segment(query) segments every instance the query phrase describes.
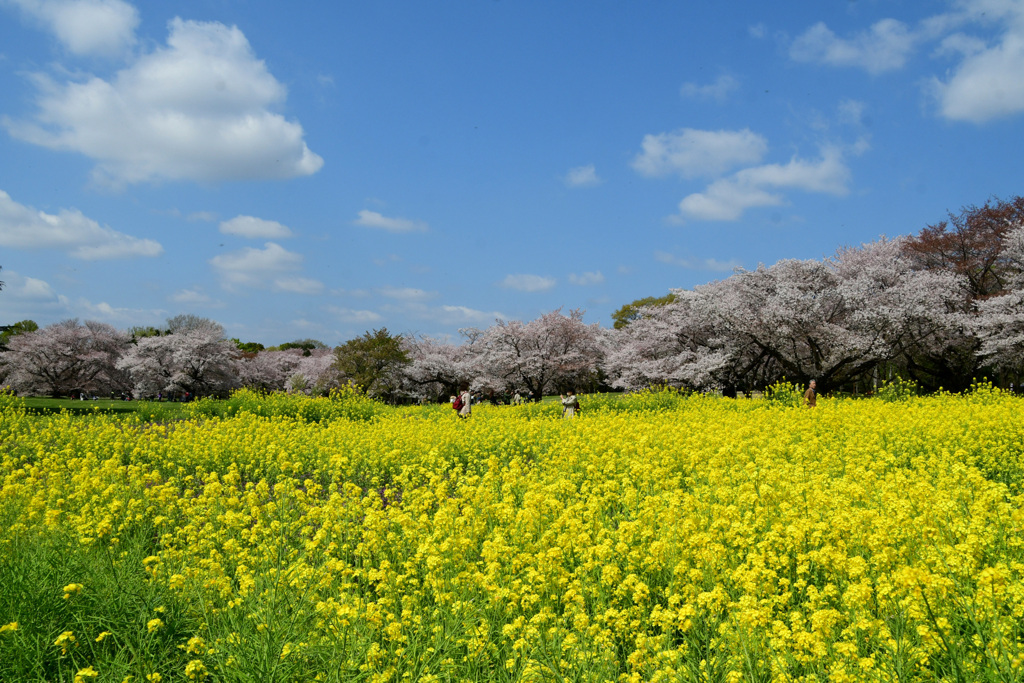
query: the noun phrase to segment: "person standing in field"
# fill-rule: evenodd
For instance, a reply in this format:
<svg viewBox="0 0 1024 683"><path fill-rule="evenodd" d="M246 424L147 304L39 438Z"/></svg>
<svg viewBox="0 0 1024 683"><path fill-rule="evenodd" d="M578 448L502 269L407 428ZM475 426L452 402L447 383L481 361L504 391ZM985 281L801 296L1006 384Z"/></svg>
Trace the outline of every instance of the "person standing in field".
<svg viewBox="0 0 1024 683"><path fill-rule="evenodd" d="M579 403L574 389L571 389L567 395L560 395L561 402L563 406L563 418L572 418L579 409Z"/></svg>
<svg viewBox="0 0 1024 683"><path fill-rule="evenodd" d="M461 389L460 396L462 402L462 406L458 413L460 418L466 419L471 415L472 407L472 396L469 390L468 384L464 384Z"/></svg>
<svg viewBox="0 0 1024 683"><path fill-rule="evenodd" d="M810 380L808 388L804 395L805 407L812 408L816 407L816 380Z"/></svg>

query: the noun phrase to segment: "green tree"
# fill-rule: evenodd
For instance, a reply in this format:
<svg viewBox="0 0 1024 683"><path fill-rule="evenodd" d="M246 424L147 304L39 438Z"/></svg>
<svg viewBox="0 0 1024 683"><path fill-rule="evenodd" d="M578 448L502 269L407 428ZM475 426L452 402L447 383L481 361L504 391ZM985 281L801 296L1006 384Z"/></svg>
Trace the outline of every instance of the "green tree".
<svg viewBox="0 0 1024 683"><path fill-rule="evenodd" d="M276 347L271 347L271 350L285 350L297 348L303 350L303 356L307 357L311 356L311 350L330 348L324 343L315 339L300 339L284 343Z"/></svg>
<svg viewBox="0 0 1024 683"><path fill-rule="evenodd" d="M256 342L242 342L237 338L232 338L230 341L234 343L238 349L244 353L256 353L265 350L265 348L263 344Z"/></svg>
<svg viewBox="0 0 1024 683"><path fill-rule="evenodd" d="M169 333L152 326L133 326L128 329L128 334L132 337L133 341L136 340L147 337L160 336Z"/></svg>
<svg viewBox="0 0 1024 683"><path fill-rule="evenodd" d="M634 321L640 318L642 314L641 309L646 306L660 306L670 303L677 298L674 294L670 293L661 297L645 297L634 301L624 305L615 311L611 316L614 321L613 327L616 329L622 329Z"/></svg>
<svg viewBox="0 0 1024 683"><path fill-rule="evenodd" d="M390 402L395 401L401 383L402 369L411 362L406 347L404 338L400 335L391 335L385 327L348 341L335 349L336 367L346 378L365 391L367 395Z"/></svg>
<svg viewBox="0 0 1024 683"><path fill-rule="evenodd" d="M6 346L10 338L16 335L31 332L37 331L39 328L38 324L31 320L26 319L9 326L0 333L0 347Z"/></svg>

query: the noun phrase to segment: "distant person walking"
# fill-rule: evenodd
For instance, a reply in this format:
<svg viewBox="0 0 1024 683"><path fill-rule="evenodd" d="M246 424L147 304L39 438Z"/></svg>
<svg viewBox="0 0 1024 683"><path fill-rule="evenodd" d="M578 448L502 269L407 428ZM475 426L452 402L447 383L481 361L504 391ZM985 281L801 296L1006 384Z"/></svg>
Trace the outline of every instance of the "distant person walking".
<svg viewBox="0 0 1024 683"><path fill-rule="evenodd" d="M563 418L573 418L579 409L579 405L575 390L570 390L567 395L560 395L561 402L563 406Z"/></svg>
<svg viewBox="0 0 1024 683"><path fill-rule="evenodd" d="M468 384L462 387L459 395L462 405L458 412L459 417L464 419L469 417L471 415L472 407L472 396L469 390Z"/></svg>
<svg viewBox="0 0 1024 683"><path fill-rule="evenodd" d="M808 388L804 395L805 407L812 408L816 407L816 380L810 380Z"/></svg>

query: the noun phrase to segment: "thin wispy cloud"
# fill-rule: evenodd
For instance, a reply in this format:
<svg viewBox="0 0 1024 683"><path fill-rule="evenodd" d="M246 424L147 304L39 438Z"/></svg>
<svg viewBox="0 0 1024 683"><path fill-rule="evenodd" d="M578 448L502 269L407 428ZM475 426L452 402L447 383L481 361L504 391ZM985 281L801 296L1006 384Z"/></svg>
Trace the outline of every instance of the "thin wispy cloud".
<svg viewBox="0 0 1024 683"><path fill-rule="evenodd" d="M361 210L353 224L361 226L384 230L388 232L397 233L426 232L429 226L424 222L411 220L405 218L387 217L378 212L367 210Z"/></svg>
<svg viewBox="0 0 1024 683"><path fill-rule="evenodd" d="M388 298L406 301L424 301L432 299L437 296L437 292L426 291L418 288L396 287L382 287L375 290L380 295Z"/></svg>
<svg viewBox="0 0 1024 683"><path fill-rule="evenodd" d="M382 320L382 316L374 311L353 309L341 307L329 306L325 309L341 322L357 324L371 324L376 323Z"/></svg>
<svg viewBox="0 0 1024 683"><path fill-rule="evenodd" d="M699 259L679 257L667 252L661 251L657 251L653 254L656 261L670 265L692 270L718 272L731 272L742 266L739 262L733 259L726 261L711 258L705 259Z"/></svg>
<svg viewBox="0 0 1024 683"><path fill-rule="evenodd" d="M206 294L198 287L193 287L179 290L172 294L168 299L174 303L183 304L208 305L214 303L211 297Z"/></svg>
<svg viewBox="0 0 1024 683"><path fill-rule="evenodd" d="M583 286L589 286L601 284L605 282L605 276L599 271L595 271L593 272L585 272L578 275L574 273L570 274L568 280L573 284Z"/></svg>
<svg viewBox="0 0 1024 683"><path fill-rule="evenodd" d="M564 183L569 187L577 188L590 187L600 185L603 181L598 177L594 164L582 166L573 168L567 173L564 179Z"/></svg>
<svg viewBox="0 0 1024 683"><path fill-rule="evenodd" d="M291 237L293 233L288 227L276 221L262 219L245 215L240 215L229 220L221 222L219 228L221 233L257 239L278 239Z"/></svg>
<svg viewBox="0 0 1024 683"><path fill-rule="evenodd" d="M507 289L511 289L524 292L537 292L549 290L555 286L557 282L554 278L530 274L509 274L501 281L500 286Z"/></svg>
<svg viewBox="0 0 1024 683"><path fill-rule="evenodd" d="M680 89L680 94L686 98L700 100L708 100L723 103L727 100L729 96L739 88L739 82L731 75L723 74L710 84L684 83Z"/></svg>

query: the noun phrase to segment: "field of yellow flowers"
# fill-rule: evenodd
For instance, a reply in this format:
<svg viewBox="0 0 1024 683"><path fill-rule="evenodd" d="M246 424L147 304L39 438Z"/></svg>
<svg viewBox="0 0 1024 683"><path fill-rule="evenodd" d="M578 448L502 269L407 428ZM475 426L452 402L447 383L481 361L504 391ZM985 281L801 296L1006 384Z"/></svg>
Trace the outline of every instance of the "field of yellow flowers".
<svg viewBox="0 0 1024 683"><path fill-rule="evenodd" d="M239 394L223 415L200 401L184 421L113 415L29 415L15 398L0 396L0 681L103 681L1009 681L1024 678L1024 402L983 385L967 395L881 400L822 399L813 411L770 401L649 393L619 399L583 398L581 416L563 421L555 404L477 408L462 422L445 406L389 408L352 395L317 399Z"/></svg>

